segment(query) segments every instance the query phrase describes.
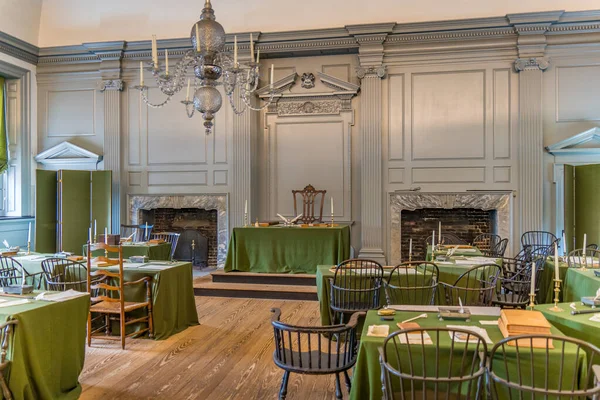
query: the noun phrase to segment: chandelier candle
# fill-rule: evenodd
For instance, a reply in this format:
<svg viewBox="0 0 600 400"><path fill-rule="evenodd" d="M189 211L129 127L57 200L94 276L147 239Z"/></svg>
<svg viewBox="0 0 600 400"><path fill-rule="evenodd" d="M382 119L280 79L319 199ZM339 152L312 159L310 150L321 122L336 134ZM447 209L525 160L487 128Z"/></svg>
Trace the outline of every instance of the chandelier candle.
<svg viewBox="0 0 600 400"><path fill-rule="evenodd" d="M191 81L188 77L187 91L186 94L186 101L189 101L189 97Z"/></svg>
<svg viewBox="0 0 600 400"><path fill-rule="evenodd" d="M140 86L144 86L143 68L143 62L140 62Z"/></svg>
<svg viewBox="0 0 600 400"><path fill-rule="evenodd" d="M201 50L200 45L199 36L199 32L198 23L195 24L195 28L196 46L196 52L200 53Z"/></svg>
<svg viewBox="0 0 600 400"><path fill-rule="evenodd" d="M234 65L237 69L238 63L238 53L237 40L237 36L234 36Z"/></svg>
<svg viewBox="0 0 600 400"><path fill-rule="evenodd" d="M273 86L274 78L274 66L275 65L271 64L270 81L270 85Z"/></svg>
<svg viewBox="0 0 600 400"><path fill-rule="evenodd" d="M257 52L256 60L256 64L260 63L259 62L260 56L260 48Z"/></svg>
<svg viewBox="0 0 600 400"><path fill-rule="evenodd" d="M254 60L254 47L253 36L251 32L250 37L250 53L251 61L253 64Z"/></svg>

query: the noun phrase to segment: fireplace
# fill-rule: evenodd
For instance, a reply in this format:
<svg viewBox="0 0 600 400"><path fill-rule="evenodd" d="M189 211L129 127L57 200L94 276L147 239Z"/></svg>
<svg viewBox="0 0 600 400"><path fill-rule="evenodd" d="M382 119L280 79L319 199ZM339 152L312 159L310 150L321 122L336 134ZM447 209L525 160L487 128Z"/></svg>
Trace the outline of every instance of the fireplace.
<svg viewBox="0 0 600 400"><path fill-rule="evenodd" d="M191 261L196 268L217 267L218 232L217 225L217 211L194 208L184 208L180 209L170 208L155 208L150 210L140 210L140 220L154 225L153 232L176 232L181 234L174 255L174 260Z"/></svg>
<svg viewBox="0 0 600 400"><path fill-rule="evenodd" d="M129 207L129 224L139 224L145 221L141 218L147 218L147 222L155 224L154 231L173 231L181 233L180 242L177 247L176 258L193 260L196 265L201 261L210 266L224 267L229 236L228 227L228 197L224 194L201 194L197 195L129 195L128 199ZM194 243L194 251L191 246L193 239Z"/></svg>
<svg viewBox="0 0 600 400"><path fill-rule="evenodd" d="M487 233L497 233L497 210L484 210L472 208L456 209L430 208L423 208L414 210L404 210L401 214L401 254L408 254L410 237L413 239L413 259L424 260L426 255L426 239L431 236L434 229L438 235L439 222L442 221L442 233L451 233L470 244L477 235Z"/></svg>
<svg viewBox="0 0 600 400"><path fill-rule="evenodd" d="M430 235L435 228L437 232L439 220L442 220L442 233L453 233L469 243L478 233L494 233L509 239L509 253L512 242L512 192L475 192L449 193L395 192L390 194L390 226L389 245L390 263L394 265L408 258L408 241L413 235L413 252L415 257L420 257L424 255L425 238ZM416 234L421 235L417 240Z"/></svg>

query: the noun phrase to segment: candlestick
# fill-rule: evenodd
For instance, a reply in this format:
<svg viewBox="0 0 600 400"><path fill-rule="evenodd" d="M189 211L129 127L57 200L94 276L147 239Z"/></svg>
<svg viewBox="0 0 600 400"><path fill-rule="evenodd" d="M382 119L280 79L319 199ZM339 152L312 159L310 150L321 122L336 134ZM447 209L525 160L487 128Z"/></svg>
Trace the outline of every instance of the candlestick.
<svg viewBox="0 0 600 400"><path fill-rule="evenodd" d="M531 282L530 295L535 295L535 288L536 270L536 263L534 260L532 263L531 269L532 267L531 274Z"/></svg>
<svg viewBox="0 0 600 400"><path fill-rule="evenodd" d="M191 80L188 78L187 90L186 95L186 101L189 101L189 94L190 90Z"/></svg>
<svg viewBox="0 0 600 400"><path fill-rule="evenodd" d="M104 243L107 244L108 244L108 231L107 227L105 227L104 232Z"/></svg>
<svg viewBox="0 0 600 400"><path fill-rule="evenodd" d="M270 79L270 84L272 87L274 80L274 65L272 64L271 63Z"/></svg>
<svg viewBox="0 0 600 400"><path fill-rule="evenodd" d="M567 255L567 244L566 239L565 232L563 229L562 233L563 255L563 257L566 257Z"/></svg>
<svg viewBox="0 0 600 400"><path fill-rule="evenodd" d="M332 196L331 198L331 213L333 216L334 212L334 200Z"/></svg>
<svg viewBox="0 0 600 400"><path fill-rule="evenodd" d="M554 281L555 285L554 289L555 295L554 302L554 306L548 309L551 311L557 312L561 312L564 310L559 307L558 306L559 301L559 297L561 282L563 282L559 279L555 279Z"/></svg>
<svg viewBox="0 0 600 400"><path fill-rule="evenodd" d="M409 263L412 259L412 246L413 242L411 237L409 240Z"/></svg>
<svg viewBox="0 0 600 400"><path fill-rule="evenodd" d="M165 66L166 70L165 71L167 76L169 75L169 71L168 56L168 49L165 49Z"/></svg>
<svg viewBox="0 0 600 400"><path fill-rule="evenodd" d="M250 37L250 52L251 62L254 62L254 48L253 35L251 32Z"/></svg>
<svg viewBox="0 0 600 400"><path fill-rule="evenodd" d="M94 221L94 234L93 238L94 240L94 244L97 240L97 224L95 219Z"/></svg>
<svg viewBox="0 0 600 400"><path fill-rule="evenodd" d="M143 62L140 61L140 86L144 86L144 82L143 69Z"/></svg>
<svg viewBox="0 0 600 400"><path fill-rule="evenodd" d="M28 241L27 246L27 253L28 255L31 254L31 243L32 242Z"/></svg>
<svg viewBox="0 0 600 400"><path fill-rule="evenodd" d="M144 241L147 241L148 239L148 224L146 220L145 222L145 228L144 237Z"/></svg>
<svg viewBox="0 0 600 400"><path fill-rule="evenodd" d="M88 245L91 245L92 241L92 229L90 226L88 234Z"/></svg>
<svg viewBox="0 0 600 400"><path fill-rule="evenodd" d="M195 24L195 28L196 42L196 51L199 52L200 52L201 48L200 49L199 32L198 24Z"/></svg>
<svg viewBox="0 0 600 400"><path fill-rule="evenodd" d="M249 224L248 211L248 204L247 200L245 200L244 217L244 225L246 228Z"/></svg>
<svg viewBox="0 0 600 400"><path fill-rule="evenodd" d="M559 262L557 245L555 242L555 252L554 256L555 272L555 279L560 279L559 272Z"/></svg>
<svg viewBox="0 0 600 400"><path fill-rule="evenodd" d="M587 270L587 253L586 249L587 245L587 234L584 233L583 246L582 252L584 257L584 261L583 265L581 269L583 271Z"/></svg>
<svg viewBox="0 0 600 400"><path fill-rule="evenodd" d="M237 40L237 36L234 36L234 66L237 67L238 63L238 55Z"/></svg>
<svg viewBox="0 0 600 400"><path fill-rule="evenodd" d="M432 235L432 259L435 260L435 230L433 230Z"/></svg>
<svg viewBox="0 0 600 400"><path fill-rule="evenodd" d="M438 243L441 244L442 242L442 225L441 221L439 221L438 232Z"/></svg>
<svg viewBox="0 0 600 400"><path fill-rule="evenodd" d="M31 222L29 222L28 227L28 239L27 239L29 243L31 240Z"/></svg>
<svg viewBox="0 0 600 400"><path fill-rule="evenodd" d="M529 294L530 302L528 306L527 305L527 309L532 310L534 309L535 305L535 294Z"/></svg>

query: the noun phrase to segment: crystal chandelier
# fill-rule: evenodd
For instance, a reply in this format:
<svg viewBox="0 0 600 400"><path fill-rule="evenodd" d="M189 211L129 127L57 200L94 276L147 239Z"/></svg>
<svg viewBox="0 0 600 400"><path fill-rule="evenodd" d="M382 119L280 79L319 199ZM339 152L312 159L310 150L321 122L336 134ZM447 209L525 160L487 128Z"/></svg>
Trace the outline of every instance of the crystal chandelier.
<svg viewBox="0 0 600 400"><path fill-rule="evenodd" d="M246 64L238 63L237 36L234 40L233 58L225 49L226 36L223 26L216 21L210 0L206 0L200 18L192 28L190 36L192 49L186 51L182 59L169 71L168 50L165 48L165 60L164 67L159 64L156 37L152 37L152 61L148 62L146 69L155 77L159 90L168 97L161 103L150 103L148 96L149 87L144 84L143 75L144 69L143 62L140 62L140 85L133 87L140 90L142 98L149 107L158 108L165 106L175 94L181 91L186 84L186 73L191 66L194 74L193 85L191 79L187 79L187 92L185 100L181 101L190 119L196 111L202 114L207 135L211 133L215 115L222 107L222 97L217 87L221 84L235 114L240 115L247 109L258 111L265 109L273 100L275 93L273 86L273 64L270 73L269 96L265 104L257 108L253 106L251 101L258 86L260 49L254 60L254 45L252 35L250 37L250 61ZM241 109L235 106L234 96L240 97L244 105ZM193 86L193 98L190 99L190 90Z"/></svg>

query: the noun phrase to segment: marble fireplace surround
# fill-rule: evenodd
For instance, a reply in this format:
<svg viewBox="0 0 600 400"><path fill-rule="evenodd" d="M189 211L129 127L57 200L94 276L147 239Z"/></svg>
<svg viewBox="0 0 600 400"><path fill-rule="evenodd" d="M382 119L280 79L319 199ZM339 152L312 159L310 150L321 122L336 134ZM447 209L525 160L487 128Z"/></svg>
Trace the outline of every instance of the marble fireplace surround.
<svg viewBox="0 0 600 400"><path fill-rule="evenodd" d="M228 226L228 196L225 194L199 194L195 195L128 195L129 211L129 220L131 224L139 224L139 210L150 210L158 208L172 208L176 209L185 208L194 208L217 211L217 228L218 232L217 237L217 268L224 268L229 237Z"/></svg>
<svg viewBox="0 0 600 400"><path fill-rule="evenodd" d="M497 211L497 226L498 234L503 238L512 239L512 192L478 192L459 192L455 193L447 192L398 192L390 193L390 215L391 223L390 246L391 253L390 265L395 265L399 263L402 257L399 243L401 239L401 211L406 210L413 211L417 209L430 208L442 208L447 209L468 208Z"/></svg>

